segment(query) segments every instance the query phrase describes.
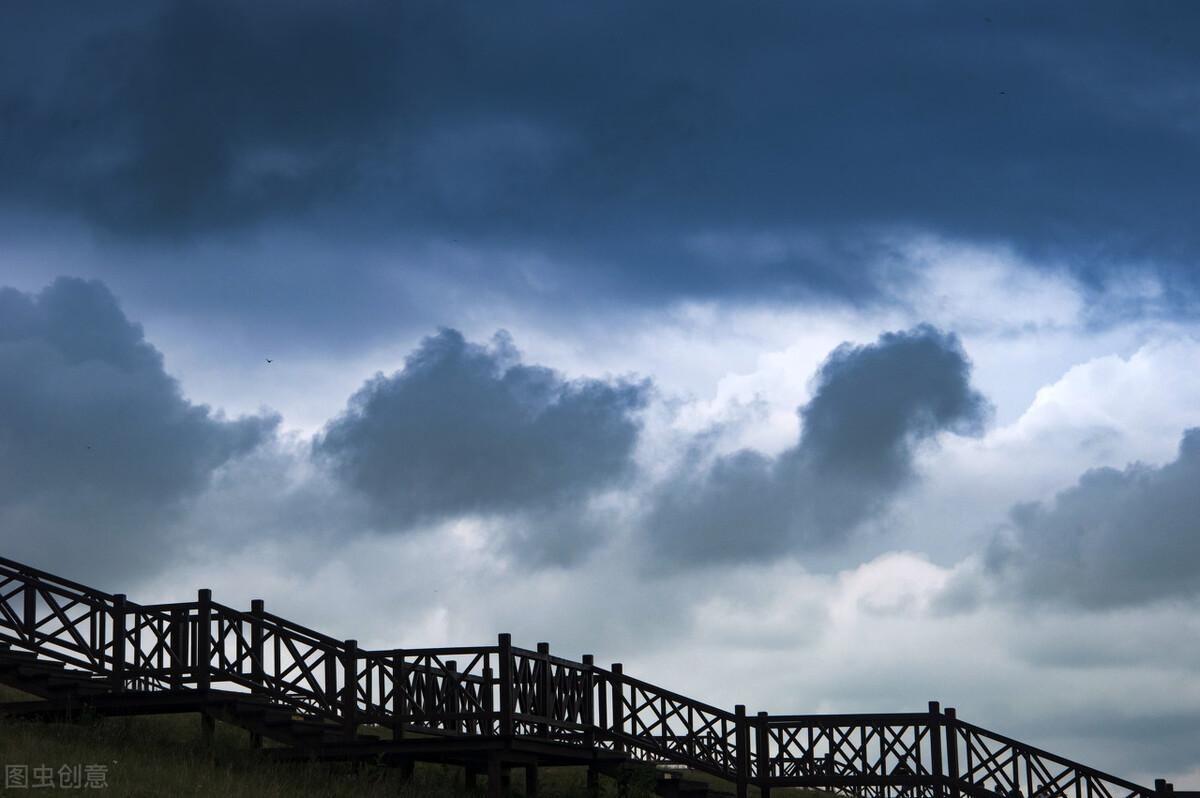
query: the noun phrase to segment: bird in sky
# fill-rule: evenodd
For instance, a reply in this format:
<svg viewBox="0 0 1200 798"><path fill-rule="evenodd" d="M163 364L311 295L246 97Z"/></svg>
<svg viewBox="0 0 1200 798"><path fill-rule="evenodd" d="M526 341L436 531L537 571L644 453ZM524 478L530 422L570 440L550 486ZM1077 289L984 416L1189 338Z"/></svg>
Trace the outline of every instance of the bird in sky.
<svg viewBox="0 0 1200 798"><path fill-rule="evenodd" d="M271 363L273 362L272 359L268 358L266 358L266 363L270 364Z"/></svg>

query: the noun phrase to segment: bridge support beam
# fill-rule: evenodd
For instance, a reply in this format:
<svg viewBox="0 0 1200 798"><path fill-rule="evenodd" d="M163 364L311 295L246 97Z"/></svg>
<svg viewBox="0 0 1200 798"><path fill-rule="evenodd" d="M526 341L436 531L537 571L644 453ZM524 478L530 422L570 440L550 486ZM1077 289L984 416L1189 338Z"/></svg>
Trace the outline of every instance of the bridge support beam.
<svg viewBox="0 0 1200 798"><path fill-rule="evenodd" d="M501 798L508 795L511 789L510 778L510 769L502 761L498 755L493 754L488 757L488 766L487 792L488 798Z"/></svg>
<svg viewBox="0 0 1200 798"><path fill-rule="evenodd" d="M215 718L207 712L202 711L200 714L200 721L201 743L204 748L211 750L213 743L215 732Z"/></svg>
<svg viewBox="0 0 1200 798"><path fill-rule="evenodd" d="M589 766L587 770L586 781L586 791L588 798L599 798L600 793L599 770L593 766Z"/></svg>
<svg viewBox="0 0 1200 798"><path fill-rule="evenodd" d="M536 798L539 791L539 769L537 764L525 765L525 792L526 798Z"/></svg>

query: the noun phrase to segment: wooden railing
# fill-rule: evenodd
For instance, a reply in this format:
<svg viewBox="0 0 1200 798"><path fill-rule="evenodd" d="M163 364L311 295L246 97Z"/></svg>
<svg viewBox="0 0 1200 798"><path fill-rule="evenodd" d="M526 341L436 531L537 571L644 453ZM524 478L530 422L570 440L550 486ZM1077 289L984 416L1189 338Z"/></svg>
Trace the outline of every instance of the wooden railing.
<svg viewBox="0 0 1200 798"><path fill-rule="evenodd" d="M747 786L824 788L864 796L1075 798L1165 798L1173 789L1164 781L1151 790L958 720L953 709L942 711L935 701L922 713L823 715L748 715L742 705L730 713L626 675L620 663L603 670L587 655L579 662L554 656L544 642L532 650L514 647L508 634L500 634L496 646L363 650L352 640L338 640L266 611L259 599L246 612L214 602L208 589L199 591L195 602L141 605L11 560L0 558L0 640L105 679L115 691L207 690L215 686L257 694L301 714L340 724L350 736L361 723L389 727L398 740L411 733L464 737L541 738L562 744L623 752L633 759L678 763L733 782L744 796Z"/></svg>

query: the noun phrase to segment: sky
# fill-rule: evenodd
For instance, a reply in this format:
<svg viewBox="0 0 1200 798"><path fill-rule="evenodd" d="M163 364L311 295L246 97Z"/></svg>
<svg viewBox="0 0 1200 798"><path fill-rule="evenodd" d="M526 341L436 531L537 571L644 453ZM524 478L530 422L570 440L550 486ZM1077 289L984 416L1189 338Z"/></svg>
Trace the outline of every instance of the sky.
<svg viewBox="0 0 1200 798"><path fill-rule="evenodd" d="M1200 182L1200 8L1190 3L814 2L411 3L210 2L89 5L49 2L10 7L0 28L0 544L5 555L138 600L185 600L200 586L236 607L261 597L274 612L369 647L487 644L499 632L601 662L709 703L782 713L914 711L937 699L972 722L1127 778L1200 790L1200 241L1193 197Z"/></svg>

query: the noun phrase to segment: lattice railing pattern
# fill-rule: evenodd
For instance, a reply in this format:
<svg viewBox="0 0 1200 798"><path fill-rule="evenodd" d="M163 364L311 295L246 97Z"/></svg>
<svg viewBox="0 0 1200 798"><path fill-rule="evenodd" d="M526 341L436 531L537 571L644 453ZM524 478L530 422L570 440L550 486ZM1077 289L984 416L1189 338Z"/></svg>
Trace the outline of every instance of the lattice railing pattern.
<svg viewBox="0 0 1200 798"><path fill-rule="evenodd" d="M961 781L975 788L966 790L969 794L989 797L994 794L1014 795L1014 789L1027 798L1041 798L1051 796L1070 796L1074 798L1139 798L1149 793L1146 788L1092 769L965 722L955 720L949 737L954 748Z"/></svg>
<svg viewBox="0 0 1200 798"><path fill-rule="evenodd" d="M613 685L614 724L612 730L615 739L627 745L638 758L654 761L671 761L683 763L714 775L737 780L739 771L739 750L749 755L743 716L741 724L735 714L704 704L636 679L625 676L621 669L615 669L607 676Z"/></svg>
<svg viewBox="0 0 1200 798"><path fill-rule="evenodd" d="M559 743L623 752L636 760L676 762L744 785L818 787L869 798L995 798L1000 795L1028 798L1167 798L1172 788L1161 781L1153 791L966 723L932 702L928 713L837 715L747 715L743 706L731 713L625 675L621 664L599 669L588 655L578 662L553 656L545 642L530 650L514 647L506 634L493 646L428 649L362 650L354 640L337 640L270 613L256 600L247 612L213 602L208 590L199 591L196 602L142 605L0 557L0 640L90 673L123 691L207 690L212 687L253 692L295 712L340 725L349 737L364 722L389 726L397 739L409 732L447 736L536 737Z"/></svg>
<svg viewBox="0 0 1200 798"><path fill-rule="evenodd" d="M900 776L929 778L940 773L941 728L936 716L921 714L874 715L869 723L862 716L848 715L805 716L760 716L755 723L759 725L753 771L755 777L803 783L829 776L839 777L849 775L887 779Z"/></svg>

